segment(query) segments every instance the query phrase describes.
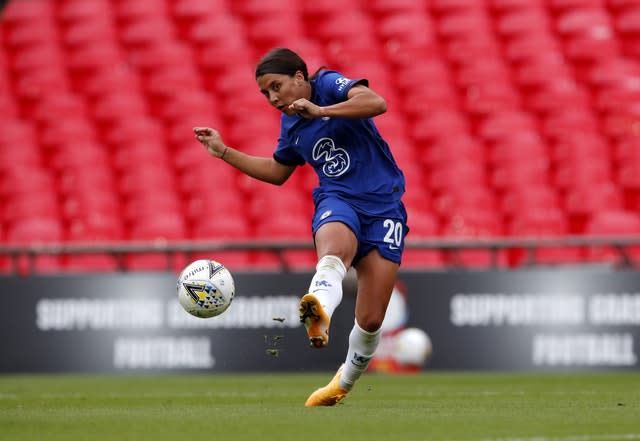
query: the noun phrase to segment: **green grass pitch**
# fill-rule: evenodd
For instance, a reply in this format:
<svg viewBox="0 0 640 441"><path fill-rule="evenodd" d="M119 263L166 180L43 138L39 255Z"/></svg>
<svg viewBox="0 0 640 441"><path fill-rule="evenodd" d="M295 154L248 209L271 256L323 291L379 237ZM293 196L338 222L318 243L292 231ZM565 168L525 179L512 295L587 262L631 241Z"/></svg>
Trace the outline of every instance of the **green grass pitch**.
<svg viewBox="0 0 640 441"><path fill-rule="evenodd" d="M329 381L332 373L310 374L157 376L33 375L0 376L0 440L41 440L194 441L198 440L259 441L377 441L629 441L640 440L640 372L578 373L570 374L460 373L427 372L419 375L392 376L367 373L342 403L332 408L304 408L303 403L310 392Z"/></svg>

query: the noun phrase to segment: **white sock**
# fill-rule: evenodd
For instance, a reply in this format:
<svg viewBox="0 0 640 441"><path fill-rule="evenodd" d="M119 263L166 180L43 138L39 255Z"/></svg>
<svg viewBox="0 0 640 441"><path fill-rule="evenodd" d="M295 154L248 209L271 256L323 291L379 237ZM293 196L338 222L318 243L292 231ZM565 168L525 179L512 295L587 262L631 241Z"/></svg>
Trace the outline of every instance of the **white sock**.
<svg viewBox="0 0 640 441"><path fill-rule="evenodd" d="M334 311L341 301L343 295L342 286L342 282L346 274L346 268L340 258L331 255L327 255L320 259L316 266L316 272L311 281L309 288L309 292L315 295L323 306L328 315L331 317Z"/></svg>
<svg viewBox="0 0 640 441"><path fill-rule="evenodd" d="M358 379L367 368L374 354L380 340L381 330L379 329L374 332L369 332L362 329L356 321L349 336L349 346L344 366L341 377L340 386L345 389L350 390Z"/></svg>

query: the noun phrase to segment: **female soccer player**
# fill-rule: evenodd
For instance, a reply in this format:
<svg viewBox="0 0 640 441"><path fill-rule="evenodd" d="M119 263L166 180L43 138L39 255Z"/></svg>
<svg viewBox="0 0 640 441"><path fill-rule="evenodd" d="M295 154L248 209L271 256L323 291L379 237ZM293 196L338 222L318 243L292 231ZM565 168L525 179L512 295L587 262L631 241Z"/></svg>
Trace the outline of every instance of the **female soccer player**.
<svg viewBox="0 0 640 441"><path fill-rule="evenodd" d="M312 222L312 229L318 261L308 292L300 300L300 318L306 329L311 347L322 348L329 343L329 327L332 314L342 299L342 282L348 269L353 265L357 274L357 294L354 325L349 336L349 345L346 358L329 384L313 392L306 401L305 406L331 406L344 398L367 367L379 342L380 329L397 276L407 232L407 215L401 199L405 188L404 176L394 160L389 147L378 131L371 118L386 112L386 101L369 88L367 79L350 79L335 71L321 69L310 78L304 60L288 48L276 48L267 53L257 64L255 77L261 92L273 106L282 112L280 137L272 157L259 157L246 154L225 144L217 130L205 127L194 127L195 136L207 149L212 156L219 158L251 177L277 185L283 184L299 165L307 163L313 166L319 178L319 185L313 192L315 210Z"/></svg>

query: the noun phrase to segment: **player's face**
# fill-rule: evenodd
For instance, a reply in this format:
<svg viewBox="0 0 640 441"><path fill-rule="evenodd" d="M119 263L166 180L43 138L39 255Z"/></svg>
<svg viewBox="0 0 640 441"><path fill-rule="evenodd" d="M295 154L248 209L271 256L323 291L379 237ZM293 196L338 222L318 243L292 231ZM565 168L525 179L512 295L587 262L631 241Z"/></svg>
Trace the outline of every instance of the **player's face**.
<svg viewBox="0 0 640 441"><path fill-rule="evenodd" d="M293 76L282 74L265 74L257 78L257 83L262 94L266 97L270 104L282 112L290 116L295 114L295 111L290 110L288 106L299 98L303 98L305 90L304 85L304 78L301 72L298 72Z"/></svg>

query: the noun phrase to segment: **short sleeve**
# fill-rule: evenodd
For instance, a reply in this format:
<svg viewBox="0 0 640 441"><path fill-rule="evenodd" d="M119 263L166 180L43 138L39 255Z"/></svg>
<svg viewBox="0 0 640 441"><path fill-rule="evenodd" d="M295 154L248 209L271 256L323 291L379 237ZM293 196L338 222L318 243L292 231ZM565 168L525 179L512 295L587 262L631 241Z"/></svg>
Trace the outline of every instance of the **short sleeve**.
<svg viewBox="0 0 640 441"><path fill-rule="evenodd" d="M305 164L305 160L298 152L295 148L285 141L284 137L280 137L275 152L274 150L273 158L279 163L290 166L299 166Z"/></svg>
<svg viewBox="0 0 640 441"><path fill-rule="evenodd" d="M368 80L362 78L352 79L347 77L336 71L325 71L320 75L316 81L316 86L324 96L329 98L329 100L336 103L346 101L349 90L354 86L358 84L362 84L368 87Z"/></svg>

